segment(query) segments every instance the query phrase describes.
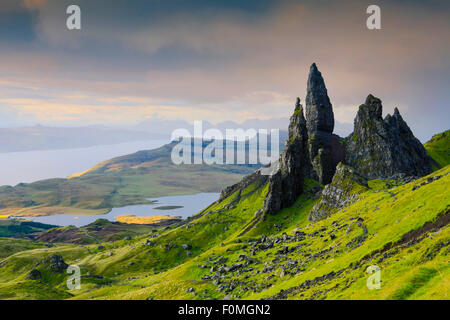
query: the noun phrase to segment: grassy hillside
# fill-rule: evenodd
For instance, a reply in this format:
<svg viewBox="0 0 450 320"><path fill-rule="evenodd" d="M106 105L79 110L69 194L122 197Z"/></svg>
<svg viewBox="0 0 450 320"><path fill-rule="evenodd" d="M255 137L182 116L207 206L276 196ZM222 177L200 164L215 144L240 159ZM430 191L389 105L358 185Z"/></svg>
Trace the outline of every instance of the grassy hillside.
<svg viewBox="0 0 450 320"><path fill-rule="evenodd" d="M434 165L435 169L444 167L450 164L450 130L434 135L431 140L424 144L428 154L432 157L435 162Z"/></svg>
<svg viewBox="0 0 450 320"><path fill-rule="evenodd" d="M174 165L170 158L172 149L174 144L168 144L157 149L139 152L106 161L83 173L75 175L68 179L49 179L27 184L22 183L14 187L8 186L0 186L0 216L4 215L29 216L67 213L81 215L86 214L93 215L107 213L111 208L137 204L149 204L147 198L173 195L192 194L203 192L219 192L226 186L237 182L245 175L255 170L259 166L251 165Z"/></svg>
<svg viewBox="0 0 450 320"><path fill-rule="evenodd" d="M405 185L379 180L370 182L369 187L353 204L316 223L307 222L308 213L317 201L317 183L311 180L306 181L306 191L293 206L273 216L263 216L259 213L268 185L256 182L205 209L192 219L158 232L98 245L78 245L64 244L49 248L34 248L12 254L0 261L0 299L148 299L210 299L214 298L253 299L448 299L449 285L449 253L450 165L430 175ZM69 291L65 287L66 275L49 269L47 261L55 254L60 255L66 263L80 265L82 272L81 289ZM381 268L381 290L369 290L365 284L369 276L366 271L371 264ZM35 281L26 278L35 267L42 276Z"/></svg>
<svg viewBox="0 0 450 320"><path fill-rule="evenodd" d="M0 259L2 259L18 252L40 248L45 248L44 243L36 241L25 240L19 239L4 238L0 238Z"/></svg>
<svg viewBox="0 0 450 320"><path fill-rule="evenodd" d="M104 219L99 219L94 222L85 226L78 228L74 226L61 227L53 228L44 232L34 234L32 239L48 243L59 243L84 244L99 244L103 242L110 242L136 236L150 233L154 234L160 230L169 226L181 220L177 219L173 219L157 221L152 221L146 224L137 224L133 222L122 223L118 222L114 222Z"/></svg>

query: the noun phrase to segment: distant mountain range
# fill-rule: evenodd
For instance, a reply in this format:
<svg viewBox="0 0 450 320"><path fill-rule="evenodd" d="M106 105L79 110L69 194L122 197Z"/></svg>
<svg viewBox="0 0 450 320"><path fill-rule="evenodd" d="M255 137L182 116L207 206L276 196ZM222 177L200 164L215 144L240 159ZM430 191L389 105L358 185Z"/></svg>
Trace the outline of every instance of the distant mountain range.
<svg viewBox="0 0 450 320"><path fill-rule="evenodd" d="M33 127L9 128L4 128L0 129L0 153L41 150L62 149L80 148L100 145L121 143L149 139L161 139L163 136L155 137L152 133L121 129L101 127L47 127L38 125Z"/></svg>
<svg viewBox="0 0 450 320"><path fill-rule="evenodd" d="M39 125L29 127L7 128L0 128L0 153L44 150L65 149L82 148L100 145L114 144L147 140L169 140L173 131L181 128L193 133L193 124L183 120L168 120L157 117L154 117L143 121L133 126L123 127L91 126L67 127L51 127ZM286 130L289 123L289 118L275 118L266 120L250 119L240 123L232 121L225 121L214 125L207 121L203 121L203 131L213 128L218 129L225 134L225 129L236 129L240 128L246 130L251 128L256 129L278 129L282 131ZM337 131L350 132L346 125L337 123Z"/></svg>

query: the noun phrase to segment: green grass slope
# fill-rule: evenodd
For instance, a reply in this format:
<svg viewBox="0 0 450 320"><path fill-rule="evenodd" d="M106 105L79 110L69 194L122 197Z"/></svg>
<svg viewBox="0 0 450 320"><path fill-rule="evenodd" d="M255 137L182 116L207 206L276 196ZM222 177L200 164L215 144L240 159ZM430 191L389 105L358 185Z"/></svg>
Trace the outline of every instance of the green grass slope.
<svg viewBox="0 0 450 320"><path fill-rule="evenodd" d="M435 169L444 167L450 164L450 130L434 135L431 140L425 143L424 145L428 153L432 158L435 162L434 167Z"/></svg>
<svg viewBox="0 0 450 320"><path fill-rule="evenodd" d="M361 194L356 202L334 213L327 218L316 223L310 223L307 219L308 213L317 201L316 181L306 180L306 191L293 206L273 216L263 216L259 213L268 185L256 182L205 209L193 219L158 232L98 245L60 245L50 248L34 248L12 254L0 260L0 299L221 299L225 298L236 299L448 299L449 285L449 253L450 165L430 175L404 185L380 180L372 181L368 190ZM61 255L67 263L79 265L82 271L81 290L68 290L65 286L66 275L47 270L44 263L39 265L43 278L36 280L27 280L27 275L40 262L55 254ZM367 267L377 265L381 271L381 288L372 290L367 288Z"/></svg>
<svg viewBox="0 0 450 320"><path fill-rule="evenodd" d="M18 252L29 250L37 248L44 248L44 243L36 241L32 241L19 239L4 238L0 238L0 259L7 257Z"/></svg>

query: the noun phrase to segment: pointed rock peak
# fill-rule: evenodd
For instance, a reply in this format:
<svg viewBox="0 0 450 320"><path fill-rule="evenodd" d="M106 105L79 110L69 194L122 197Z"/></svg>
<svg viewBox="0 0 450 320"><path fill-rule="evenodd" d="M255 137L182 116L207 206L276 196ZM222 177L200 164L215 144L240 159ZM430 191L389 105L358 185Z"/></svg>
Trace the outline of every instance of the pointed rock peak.
<svg viewBox="0 0 450 320"><path fill-rule="evenodd" d="M408 126L401 116L398 109L395 108L393 115L387 115L383 121L382 116L382 107L381 100L369 94L364 105L360 105L354 124L354 131L347 140L346 149L346 163L352 166L362 174L370 179L383 178L388 178L396 174L401 173L412 176L422 176L431 172L431 165L425 149L418 139L416 139Z"/></svg>
<svg viewBox="0 0 450 320"><path fill-rule="evenodd" d="M404 120L401 115L397 107L396 109L395 107L394 112L392 118L396 120L396 121L399 125L404 127L408 127L408 131L409 129L409 128Z"/></svg>
<svg viewBox="0 0 450 320"><path fill-rule="evenodd" d="M386 117L384 121L384 122L390 126L390 127L399 129L403 132L410 132L410 135L414 136L409 127L402 117L398 109L399 108L395 108L392 117Z"/></svg>
<svg viewBox="0 0 450 320"><path fill-rule="evenodd" d="M358 111L357 118L362 118L371 119L373 120L378 119L378 120L382 119L382 103L380 99L375 97L371 94L369 94L366 99L365 103L360 106Z"/></svg>
<svg viewBox="0 0 450 320"><path fill-rule="evenodd" d="M304 117L304 112L302 104L300 102L300 98L297 98L297 99L294 112L292 118L291 116L291 121L292 123L293 119L300 116L300 117L306 124L306 121Z"/></svg>
<svg viewBox="0 0 450 320"><path fill-rule="evenodd" d="M326 94L326 90L324 81L321 73L318 69L315 63L313 63L310 68L310 72L309 74L307 86L307 90L310 91L311 89L320 88L321 90L325 90Z"/></svg>
<svg viewBox="0 0 450 320"><path fill-rule="evenodd" d="M332 133L334 129L334 116L331 103L327 93L327 91L324 80L315 63L314 62L311 66L307 84L306 109L306 115L308 131L311 134L317 131L322 131Z"/></svg>
<svg viewBox="0 0 450 320"><path fill-rule="evenodd" d="M377 98L371 94L369 94L366 99L365 104L368 105L381 104L381 100L378 98Z"/></svg>
<svg viewBox="0 0 450 320"><path fill-rule="evenodd" d="M289 136L290 140L294 139L302 135L306 135L306 121L304 117L303 110L303 108L300 102L300 98L297 98L294 112L290 119L289 130L288 128L289 134Z"/></svg>
<svg viewBox="0 0 450 320"><path fill-rule="evenodd" d="M302 109L301 101L299 97L297 97L295 107L295 111L297 111L301 109Z"/></svg>

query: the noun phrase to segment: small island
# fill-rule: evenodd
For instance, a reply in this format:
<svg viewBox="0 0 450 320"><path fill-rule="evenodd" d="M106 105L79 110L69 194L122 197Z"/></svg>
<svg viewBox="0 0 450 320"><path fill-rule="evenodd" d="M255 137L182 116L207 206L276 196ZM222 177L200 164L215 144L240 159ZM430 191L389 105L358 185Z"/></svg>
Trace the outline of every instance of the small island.
<svg viewBox="0 0 450 320"><path fill-rule="evenodd" d="M184 206L173 205L169 205L167 206L162 206L156 207L153 209L160 210L171 210L183 208Z"/></svg>

